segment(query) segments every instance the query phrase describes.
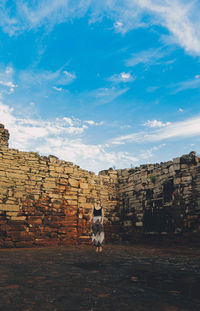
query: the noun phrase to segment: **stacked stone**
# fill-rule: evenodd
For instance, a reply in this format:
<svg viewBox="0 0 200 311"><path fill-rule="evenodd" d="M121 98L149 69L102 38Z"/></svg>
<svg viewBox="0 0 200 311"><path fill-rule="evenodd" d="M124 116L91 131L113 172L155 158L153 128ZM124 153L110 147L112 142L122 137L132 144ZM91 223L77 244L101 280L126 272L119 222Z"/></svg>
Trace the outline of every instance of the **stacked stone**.
<svg viewBox="0 0 200 311"><path fill-rule="evenodd" d="M5 129L3 124L0 124L0 147L8 147L9 133L7 129Z"/></svg>
<svg viewBox="0 0 200 311"><path fill-rule="evenodd" d="M91 172L84 170L70 162L62 161L55 156L43 157L34 152L21 152L17 150L8 148L8 132L0 125L0 247L16 247L42 245L68 245L81 243L86 244L91 243L91 224L89 220L90 213L96 199L100 198L105 211L105 219L104 223L106 242L134 241L145 235L160 234L174 234L200 232L200 166L199 159L194 152L165 163L144 165L133 169L116 170L111 169L100 172L98 176Z"/></svg>
<svg viewBox="0 0 200 311"><path fill-rule="evenodd" d="M118 175L117 171L116 171L111 168L109 170L105 170L100 172L99 175L101 185L100 194L101 203L105 210L105 214L106 222L104 227L105 229L105 238L106 242L119 242L121 238L120 234L121 228L121 224L119 216L120 214L119 196L118 185Z"/></svg>
<svg viewBox="0 0 200 311"><path fill-rule="evenodd" d="M190 230L194 231L199 230L200 219L197 210L200 210L199 200L200 194L200 176L199 159L193 151L189 155L185 155L181 157L165 163L150 165L143 165L138 168L127 170L129 169L122 170L118 172L119 180L119 184L121 212L120 218L122 223L123 229L121 233L124 240L136 240L145 234L165 234L186 232Z"/></svg>
<svg viewBox="0 0 200 311"><path fill-rule="evenodd" d="M43 157L34 152L21 152L17 150L2 147L0 150L0 245L6 247L14 247L55 244L59 245L83 243L91 243L91 224L89 221L89 214L96 199L101 198L106 212L105 219L105 223L111 221L110 213L108 209L113 210L112 206L116 204L116 196L115 185L117 181L116 173L110 174L103 176L97 176L92 172L84 170L70 162L62 161L55 156Z"/></svg>

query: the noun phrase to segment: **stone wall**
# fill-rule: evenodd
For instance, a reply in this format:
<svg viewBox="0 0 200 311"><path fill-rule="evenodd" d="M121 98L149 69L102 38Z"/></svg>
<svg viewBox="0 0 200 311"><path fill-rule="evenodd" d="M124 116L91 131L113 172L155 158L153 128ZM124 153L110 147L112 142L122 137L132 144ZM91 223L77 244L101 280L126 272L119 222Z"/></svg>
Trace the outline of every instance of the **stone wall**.
<svg viewBox="0 0 200 311"><path fill-rule="evenodd" d="M133 169L115 170L111 169L100 172L98 176L91 172L84 170L70 162L63 161L54 156L45 157L33 152L23 152L8 148L9 132L0 124L0 247L17 247L43 245L65 245L83 243L91 243L91 225L89 221L89 214L96 199L100 198L105 211L105 222L104 222L106 242L135 241L146 235L160 234L165 235L176 235L188 232L200 232L200 164L199 159L194 152L165 163L144 165Z"/></svg>
<svg viewBox="0 0 200 311"><path fill-rule="evenodd" d="M117 237L114 233L118 231L119 217L119 208L116 189L117 185L117 173L113 170L102 172L98 177L92 172L84 170L70 162L62 161L54 156L43 157L36 153L32 152L21 152L17 150L7 148L6 144L2 144L0 139L0 246L5 247L13 247L56 244L61 245L67 244L88 243L90 242L91 225L88 220L91 209L95 200L99 197L105 209L105 228L107 240L111 239L113 235Z"/></svg>
<svg viewBox="0 0 200 311"><path fill-rule="evenodd" d="M127 169L118 171L119 190L120 202L120 219L123 230L121 236L123 240L135 241L146 235L179 235L191 232L200 232L200 164L195 152L191 152L189 155L185 155L181 157L165 163L144 165L134 169Z"/></svg>
<svg viewBox="0 0 200 311"><path fill-rule="evenodd" d="M0 146L4 146L8 147L9 134L8 130L5 129L3 124L0 124Z"/></svg>

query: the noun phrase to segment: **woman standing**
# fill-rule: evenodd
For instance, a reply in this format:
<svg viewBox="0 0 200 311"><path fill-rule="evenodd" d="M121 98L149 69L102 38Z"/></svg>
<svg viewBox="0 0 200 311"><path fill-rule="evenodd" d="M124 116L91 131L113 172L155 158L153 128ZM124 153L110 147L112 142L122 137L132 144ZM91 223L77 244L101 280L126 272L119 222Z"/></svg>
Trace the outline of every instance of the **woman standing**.
<svg viewBox="0 0 200 311"><path fill-rule="evenodd" d="M96 246L96 252L102 252L102 247L104 244L104 226L103 228L104 212L103 207L101 207L101 203L100 200L97 200L95 205L92 209L92 212L90 218L90 222L92 219L92 242L93 246Z"/></svg>

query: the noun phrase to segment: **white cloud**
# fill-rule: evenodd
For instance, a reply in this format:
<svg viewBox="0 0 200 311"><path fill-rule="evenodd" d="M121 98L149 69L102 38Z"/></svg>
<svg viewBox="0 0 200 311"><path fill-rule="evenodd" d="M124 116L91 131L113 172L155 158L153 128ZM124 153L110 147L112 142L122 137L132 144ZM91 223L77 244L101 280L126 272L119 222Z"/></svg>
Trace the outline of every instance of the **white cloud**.
<svg viewBox="0 0 200 311"><path fill-rule="evenodd" d="M149 159L153 157L153 150L151 149L147 150L145 150L145 151L140 153L140 159L141 157L144 161L145 160Z"/></svg>
<svg viewBox="0 0 200 311"><path fill-rule="evenodd" d="M12 11L9 2L5 0L0 6L0 25L4 31L11 35L43 26L51 30L55 24L63 23L74 18L80 18L89 12L91 16L91 21L99 21L99 17L106 16L114 21L114 29L118 32L124 33L136 28L157 25L164 27L168 30L171 43L176 43L185 49L185 51L193 54L200 55L200 18L199 20L200 5L199 1L195 0L191 1L181 0L127 0L122 1L116 0L102 0L101 2L89 0L76 0L72 1L62 0L48 0L39 0L29 3L25 0L17 1L12 5Z"/></svg>
<svg viewBox="0 0 200 311"><path fill-rule="evenodd" d="M5 94L9 94L13 93L15 89L17 86L13 81L14 77L13 79L14 72L13 68L9 67L5 67L7 68L2 68L0 71L0 86L2 95Z"/></svg>
<svg viewBox="0 0 200 311"><path fill-rule="evenodd" d="M123 23L120 21L116 21L114 25L115 30L121 32L123 31Z"/></svg>
<svg viewBox="0 0 200 311"><path fill-rule="evenodd" d="M8 107L10 106L4 105L4 104L0 102L0 123L2 123L9 127L16 122L16 119L13 114L13 108Z"/></svg>
<svg viewBox="0 0 200 311"><path fill-rule="evenodd" d="M133 53L131 57L127 61L126 59L126 64L128 67L132 67L142 63L142 64L146 64L151 65L156 64L158 60L163 58L167 54L166 51L162 51L161 49L150 49L148 50L142 51L138 53Z"/></svg>
<svg viewBox="0 0 200 311"><path fill-rule="evenodd" d="M200 80L198 76L196 77L194 78L196 79L192 79L184 81L178 83L173 86L176 89L172 92L173 94L189 89L200 89Z"/></svg>
<svg viewBox="0 0 200 311"><path fill-rule="evenodd" d="M68 124L71 126L73 126L73 120L72 119L67 117L63 117L63 120Z"/></svg>
<svg viewBox="0 0 200 311"><path fill-rule="evenodd" d="M89 7L91 0L76 0L72 1L64 0L49 0L48 3L44 0L37 0L30 3L24 0L16 1L14 4L10 5L7 0L4 0L0 5L0 25L3 29L3 30L11 35L17 34L25 31L33 29L38 28L44 25L47 29L51 30L55 24L59 24L75 17L80 17L84 15L87 11Z"/></svg>
<svg viewBox="0 0 200 311"><path fill-rule="evenodd" d="M112 0L108 1L104 0L100 9L111 18L115 20L114 28L123 33L136 28L156 25L160 25L166 28L169 32L168 38L170 38L170 43L174 44L174 43L178 44L185 49L185 51L193 54L200 55L200 18L199 20L200 5L199 1L193 0L195 1L175 0L172 1L168 0L128 0L121 2L122 1ZM166 35L162 37L166 39Z"/></svg>
<svg viewBox="0 0 200 311"><path fill-rule="evenodd" d="M187 119L184 121L175 122L164 126L159 129L155 130L152 129L152 132L147 131L149 132L142 131L137 133L133 133L115 138L112 142L112 143L116 144L116 142L122 143L129 142L135 142L139 143L150 142L160 141L168 139L181 139L198 136L200 135L200 118L199 116L195 118Z"/></svg>
<svg viewBox="0 0 200 311"><path fill-rule="evenodd" d="M144 0L139 0L140 7L152 14L156 18L154 22L156 24L160 24L165 27L169 30L174 41L181 45L186 51L194 53L200 55L200 38L199 27L200 23L199 18L199 3L196 1L187 2L183 0L178 0L170 1L166 0L162 1Z"/></svg>
<svg viewBox="0 0 200 311"><path fill-rule="evenodd" d="M67 71L63 71L63 73L67 78L69 80L74 80L76 77L77 76L73 73L71 73Z"/></svg>
<svg viewBox="0 0 200 311"><path fill-rule="evenodd" d="M26 70L19 72L19 80L22 84L27 86L30 85L44 85L44 83L48 85L48 84L52 85L53 84L52 88L58 91L62 91L62 89L59 85L64 86L69 84L74 81L75 77L76 78L75 74L70 74L70 73L66 71L62 71L62 67L56 71L52 72L53 71L48 71L42 70L38 71L30 70Z"/></svg>
<svg viewBox="0 0 200 311"><path fill-rule="evenodd" d="M59 135L64 138L65 135L74 136L82 134L88 127L83 123L85 122L78 119L73 119L66 117L62 118L58 118L53 121L37 120L25 117L23 118L16 117L14 109L0 102L0 122L4 124L8 128L11 133L11 142L14 147L27 150L30 146L34 146L37 145L37 140L42 139L46 140L49 136L53 137Z"/></svg>
<svg viewBox="0 0 200 311"><path fill-rule="evenodd" d="M91 125L95 125L95 122L92 120L88 120L84 122L88 124Z"/></svg>
<svg viewBox="0 0 200 311"><path fill-rule="evenodd" d="M74 117L54 118L56 119L51 121L40 119L33 119L24 117L20 118L15 115L14 109L0 102L0 123L3 123L10 133L10 145L12 148L16 148L22 151L33 151L38 152L43 155L53 154L66 161L71 161L85 169L92 170L96 172L103 169L118 165L125 166L130 166L130 163L137 163L138 159L128 152L114 151L110 150L110 145L106 143L104 144L90 144L84 142L84 138L82 134L91 127L102 125L104 122L96 122L92 120L83 121Z"/></svg>
<svg viewBox="0 0 200 311"><path fill-rule="evenodd" d="M7 86L5 87L14 88L18 86L16 85L11 81L0 81L0 85Z"/></svg>
<svg viewBox="0 0 200 311"><path fill-rule="evenodd" d="M148 120L148 121L144 123L144 125L149 127L154 128L158 127L158 128L167 126L171 124L171 122L168 122L164 123L160 121L156 120L151 120L153 121Z"/></svg>
<svg viewBox="0 0 200 311"><path fill-rule="evenodd" d="M112 86L114 87L102 88L100 88L92 90L88 92L83 92L79 94L80 98L80 101L83 101L88 103L92 103L92 105L97 105L95 106L104 105L111 102L129 90L128 89L126 86L125 88L121 87L116 87Z"/></svg>
<svg viewBox="0 0 200 311"><path fill-rule="evenodd" d="M127 72L129 73L122 72L119 74L115 74L112 76L108 78L108 82L109 81L116 83L124 82L124 83L133 81L135 78L130 74L132 73Z"/></svg>
<svg viewBox="0 0 200 311"><path fill-rule="evenodd" d="M63 88L59 87L61 88L54 86L52 88L59 92L62 92L63 90Z"/></svg>
<svg viewBox="0 0 200 311"><path fill-rule="evenodd" d="M161 144L157 146L154 146L151 148L144 151L139 154L139 158L145 160L153 157L154 155L154 151L156 151L165 146L167 145L165 144Z"/></svg>
<svg viewBox="0 0 200 311"><path fill-rule="evenodd" d="M12 67L7 67L5 71L5 72L7 75L11 75L15 72L14 71Z"/></svg>

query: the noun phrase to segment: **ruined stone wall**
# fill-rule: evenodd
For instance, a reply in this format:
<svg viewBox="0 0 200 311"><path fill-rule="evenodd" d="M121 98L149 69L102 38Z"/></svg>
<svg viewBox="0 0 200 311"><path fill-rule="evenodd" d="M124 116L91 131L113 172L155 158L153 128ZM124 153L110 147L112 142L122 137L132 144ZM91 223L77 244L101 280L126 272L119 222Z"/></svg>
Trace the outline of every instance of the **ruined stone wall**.
<svg viewBox="0 0 200 311"><path fill-rule="evenodd" d="M8 147L9 134L8 130L5 129L3 124L0 124L0 146L4 146Z"/></svg>
<svg viewBox="0 0 200 311"><path fill-rule="evenodd" d="M200 160L194 152L165 163L144 165L137 168L118 170L111 169L100 172L98 176L94 173L84 170L70 162L63 161L54 156L45 157L33 152L23 152L8 148L9 132L0 124L0 247L16 247L42 245L65 245L83 243L91 243L91 225L89 221L89 214L96 199L100 198L105 211L105 219L104 223L106 242L135 241L145 236L159 235L180 235L184 233L191 233L200 232Z"/></svg>
<svg viewBox="0 0 200 311"><path fill-rule="evenodd" d="M165 163L144 165L134 169L125 169L118 172L120 199L120 217L122 228L121 236L122 240L136 241L145 235L170 234L173 236L191 232L200 232L200 166L199 159L193 151L189 154Z"/></svg>
<svg viewBox="0 0 200 311"><path fill-rule="evenodd" d="M100 198L105 210L105 228L107 240L111 239L113 235L116 240L117 232L119 208L116 189L117 185L117 173L113 170L102 172L98 177L92 172L84 170L70 162L62 161L53 156L43 157L36 153L32 152L21 152L17 150L8 148L0 142L0 246L5 247L13 247L56 244L61 245L83 243L90 243L91 225L88 220L91 209L96 199Z"/></svg>

